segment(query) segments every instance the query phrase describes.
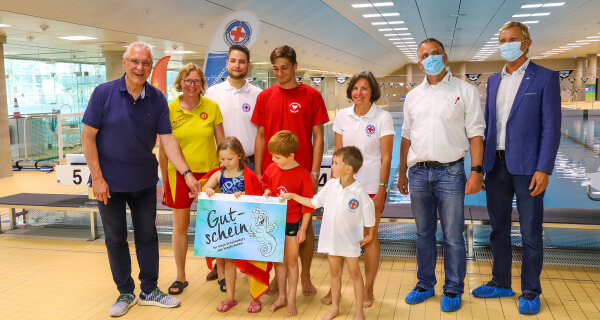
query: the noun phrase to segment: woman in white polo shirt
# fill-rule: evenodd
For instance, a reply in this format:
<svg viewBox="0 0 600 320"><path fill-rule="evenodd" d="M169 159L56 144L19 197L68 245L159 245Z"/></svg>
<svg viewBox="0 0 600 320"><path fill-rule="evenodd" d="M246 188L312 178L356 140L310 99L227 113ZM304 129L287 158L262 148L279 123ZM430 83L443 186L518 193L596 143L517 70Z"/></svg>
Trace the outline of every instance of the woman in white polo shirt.
<svg viewBox="0 0 600 320"><path fill-rule="evenodd" d="M354 75L349 82L347 90L347 97L352 100L354 104L338 112L335 118L333 129L335 133L335 149L345 146L355 146L362 152L364 159L363 165L356 175L357 180L372 198L375 206L376 220L374 241L365 246L365 288L364 303L365 307L369 307L373 304L374 298L373 291L374 283L380 260L380 250L378 238L378 226L386 199L391 163L394 136L395 132L392 117L390 113L378 107L374 102L379 99L381 92L374 75L369 71L363 71ZM329 304L331 300L329 294L321 300L325 304Z"/></svg>

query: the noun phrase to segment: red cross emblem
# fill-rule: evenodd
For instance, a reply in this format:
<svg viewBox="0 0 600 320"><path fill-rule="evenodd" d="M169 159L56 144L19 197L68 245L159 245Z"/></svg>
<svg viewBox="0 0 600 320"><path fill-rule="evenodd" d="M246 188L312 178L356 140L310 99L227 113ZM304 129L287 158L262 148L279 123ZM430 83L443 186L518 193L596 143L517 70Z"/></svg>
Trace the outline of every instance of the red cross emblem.
<svg viewBox="0 0 600 320"><path fill-rule="evenodd" d="M205 112L203 112L199 115L202 120L206 120L208 118L208 114Z"/></svg>
<svg viewBox="0 0 600 320"><path fill-rule="evenodd" d="M239 26L234 27L230 32L230 36L234 42L238 42L242 39L246 37L246 33L243 27L238 25Z"/></svg>
<svg viewBox="0 0 600 320"><path fill-rule="evenodd" d="M375 134L375 126L370 124L371 125L367 125L366 130L365 128L367 135L371 136L374 132Z"/></svg>
<svg viewBox="0 0 600 320"><path fill-rule="evenodd" d="M358 208L359 204L358 200L354 199L353 199L349 201L349 208L354 210Z"/></svg>

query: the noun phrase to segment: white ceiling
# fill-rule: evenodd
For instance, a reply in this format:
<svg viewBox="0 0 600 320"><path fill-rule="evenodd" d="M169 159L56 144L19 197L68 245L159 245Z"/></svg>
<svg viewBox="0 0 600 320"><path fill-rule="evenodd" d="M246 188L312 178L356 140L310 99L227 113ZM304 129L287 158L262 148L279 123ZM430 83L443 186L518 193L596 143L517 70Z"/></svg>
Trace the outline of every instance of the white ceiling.
<svg viewBox="0 0 600 320"><path fill-rule="evenodd" d="M352 74L361 69L369 69L378 74L388 74L412 61L377 29L391 26L373 26L370 22L402 20L404 24L392 26L409 28L398 33L409 33L417 44L426 37L436 37L444 43L452 61L469 60L485 45L504 22L513 19L512 15L518 13L550 12L550 16L536 17L540 22L531 26L533 42L530 57L591 36L600 36L600 0L561 0L565 5L560 7L521 9L522 4L556 2L560 0L395 0L392 7L354 9L350 4L370 2L366 0L306 0L298 1L250 0L244 1L222 0L102 0L57 0L51 1L29 0L0 0L0 22L14 26L0 29L7 34L6 56L31 54L37 56L46 52L59 56L62 51L65 58L78 58L92 60L99 57L102 50L122 50L124 44L137 40L145 40L156 46L156 56L172 54L173 48L196 51L195 55L174 56L174 60L185 58L202 58L218 23L233 10L247 10L255 12L262 22L260 37L252 48L253 62L265 61L274 47L285 43L295 48L302 67ZM560 58L579 56L600 52L600 42L592 43L552 57ZM99 38L99 40L76 42L56 38L68 35L85 35ZM361 14L398 12L401 16L381 18L363 18ZM497 53L487 60L501 59ZM39 25L47 25L48 29L43 32ZM517 18L522 21L532 19Z"/></svg>

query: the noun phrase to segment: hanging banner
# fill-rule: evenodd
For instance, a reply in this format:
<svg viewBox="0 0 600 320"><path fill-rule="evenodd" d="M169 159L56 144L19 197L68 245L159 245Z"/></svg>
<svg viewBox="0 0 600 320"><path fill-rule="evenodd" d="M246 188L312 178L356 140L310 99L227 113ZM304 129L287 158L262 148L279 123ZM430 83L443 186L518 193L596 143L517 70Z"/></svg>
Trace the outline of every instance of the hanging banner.
<svg viewBox="0 0 600 320"><path fill-rule="evenodd" d="M574 83L575 79L573 78L569 78L568 80L572 83Z"/></svg>
<svg viewBox="0 0 600 320"><path fill-rule="evenodd" d="M209 87L222 81L222 79L227 77L226 61L228 50L231 45L237 44L244 45L249 48L253 45L260 33L261 24L257 17L250 11L236 11L224 18L217 28L211 40L209 47L209 52L206 58L204 71L207 83Z"/></svg>
<svg viewBox="0 0 600 320"><path fill-rule="evenodd" d="M378 83L379 87L383 87L384 83L382 82L380 82Z"/></svg>
<svg viewBox="0 0 600 320"><path fill-rule="evenodd" d="M297 82L301 82L302 78L301 76L297 76L296 79Z"/></svg>
<svg viewBox="0 0 600 320"><path fill-rule="evenodd" d="M393 88L394 82L390 82L389 85L390 88Z"/></svg>
<svg viewBox="0 0 600 320"><path fill-rule="evenodd" d="M588 78L586 77L584 77L580 79L585 83L586 81L587 83Z"/></svg>
<svg viewBox="0 0 600 320"><path fill-rule="evenodd" d="M285 232L287 203L279 201L278 197L251 196L243 195L236 199L234 195L217 193L209 198L203 191L198 200L194 247L194 255L199 256L260 261L283 262L284 242Z"/></svg>
<svg viewBox="0 0 600 320"><path fill-rule="evenodd" d="M404 82L399 82L398 85L399 83L399 87L404 87Z"/></svg>
<svg viewBox="0 0 600 320"><path fill-rule="evenodd" d="M413 87L414 87L416 83L414 82L410 82L410 86Z"/></svg>
<svg viewBox="0 0 600 320"><path fill-rule="evenodd" d="M319 86L322 81L323 81L325 77L310 77L310 78L316 86Z"/></svg>
<svg viewBox="0 0 600 320"><path fill-rule="evenodd" d="M245 79L250 83L251 83L257 79L256 77L246 77Z"/></svg>
<svg viewBox="0 0 600 320"><path fill-rule="evenodd" d="M338 76L334 78L336 79L336 81L340 84L342 84L346 82L348 78L349 77L342 76Z"/></svg>
<svg viewBox="0 0 600 320"><path fill-rule="evenodd" d="M159 60L156 64L153 69L150 83L159 90L166 96L166 76L167 66L171 56L165 56Z"/></svg>
<svg viewBox="0 0 600 320"><path fill-rule="evenodd" d="M479 77L483 74L481 73L466 73L467 78L471 81L475 81L479 79Z"/></svg>
<svg viewBox="0 0 600 320"><path fill-rule="evenodd" d="M572 68L571 70L558 70L559 77L562 79L568 78L571 74L573 72Z"/></svg>
<svg viewBox="0 0 600 320"><path fill-rule="evenodd" d="M476 86L479 86L481 83L481 81L477 81L475 82Z"/></svg>

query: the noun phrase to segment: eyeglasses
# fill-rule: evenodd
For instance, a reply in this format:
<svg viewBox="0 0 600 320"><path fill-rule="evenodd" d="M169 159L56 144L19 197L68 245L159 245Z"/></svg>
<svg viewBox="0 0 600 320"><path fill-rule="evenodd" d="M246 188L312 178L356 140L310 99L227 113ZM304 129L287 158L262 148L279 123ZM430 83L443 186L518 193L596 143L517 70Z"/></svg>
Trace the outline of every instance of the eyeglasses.
<svg viewBox="0 0 600 320"><path fill-rule="evenodd" d="M134 59L125 58L126 60L130 62L135 66L137 66L141 64L144 68L148 68L152 67L152 62L150 61L141 61Z"/></svg>
<svg viewBox="0 0 600 320"><path fill-rule="evenodd" d="M198 86L202 85L202 81L200 80L193 80L185 79L183 80L186 85L190 85L195 84L197 86Z"/></svg>

